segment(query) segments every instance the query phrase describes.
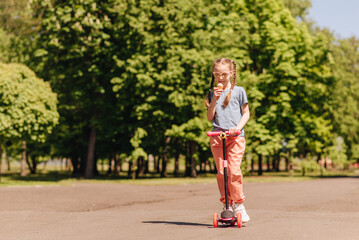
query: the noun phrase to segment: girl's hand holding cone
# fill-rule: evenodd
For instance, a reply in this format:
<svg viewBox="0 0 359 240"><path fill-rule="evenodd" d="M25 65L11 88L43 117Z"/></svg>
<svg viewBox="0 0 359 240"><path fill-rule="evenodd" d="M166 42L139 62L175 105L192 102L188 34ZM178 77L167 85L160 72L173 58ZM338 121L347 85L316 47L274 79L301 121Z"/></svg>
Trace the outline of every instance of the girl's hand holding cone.
<svg viewBox="0 0 359 240"><path fill-rule="evenodd" d="M220 96L223 91L223 84L220 83L217 85L218 86L214 88L214 95L216 96L216 100L218 100Z"/></svg>

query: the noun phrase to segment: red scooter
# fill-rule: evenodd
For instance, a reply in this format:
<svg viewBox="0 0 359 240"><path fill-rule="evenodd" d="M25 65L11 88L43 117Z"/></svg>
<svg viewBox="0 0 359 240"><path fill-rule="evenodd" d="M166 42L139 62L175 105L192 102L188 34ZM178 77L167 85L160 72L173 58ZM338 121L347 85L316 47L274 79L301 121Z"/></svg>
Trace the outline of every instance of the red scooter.
<svg viewBox="0 0 359 240"><path fill-rule="evenodd" d="M213 215L213 224L214 228L218 228L218 222L222 222L220 223L225 224L235 225L236 222L239 229L240 228L242 227L242 218L241 213L238 213L236 217L234 213L234 212L229 209L228 190L227 169L228 163L226 159L226 139L228 135L229 137L229 131L224 131L210 132L211 131L207 132L207 136L211 137L212 136L218 136L222 139L223 147L223 160L224 176L225 198L225 202L226 208L221 214L220 218L218 218L218 214L215 212ZM241 131L237 131L237 135L239 135Z"/></svg>

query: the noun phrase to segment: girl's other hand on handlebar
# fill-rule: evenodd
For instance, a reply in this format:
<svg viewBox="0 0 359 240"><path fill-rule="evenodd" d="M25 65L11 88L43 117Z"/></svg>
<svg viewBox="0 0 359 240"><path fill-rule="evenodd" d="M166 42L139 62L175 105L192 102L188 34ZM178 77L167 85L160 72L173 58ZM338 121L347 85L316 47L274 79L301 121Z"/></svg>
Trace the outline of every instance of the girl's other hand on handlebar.
<svg viewBox="0 0 359 240"><path fill-rule="evenodd" d="M236 128L230 128L229 131L229 136L233 137L238 135L240 135L236 133L241 131L240 130Z"/></svg>

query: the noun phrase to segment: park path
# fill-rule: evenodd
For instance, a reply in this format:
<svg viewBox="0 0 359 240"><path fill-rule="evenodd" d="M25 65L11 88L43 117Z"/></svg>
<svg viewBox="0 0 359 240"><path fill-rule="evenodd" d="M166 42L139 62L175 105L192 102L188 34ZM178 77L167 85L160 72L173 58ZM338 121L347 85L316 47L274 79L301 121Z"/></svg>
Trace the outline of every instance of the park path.
<svg viewBox="0 0 359 240"><path fill-rule="evenodd" d="M69 186L50 186L0 187L0 240L33 240L50 239L54 240L75 239L87 240L108 239L172 239L273 239L277 240L300 239L359 239L359 178L333 178L300 182L260 183L245 183L246 207L251 219L243 228L219 226L216 230L212 226L212 216L214 211L221 212L216 184L196 184L164 186L145 186L122 184L98 184L82 183Z"/></svg>

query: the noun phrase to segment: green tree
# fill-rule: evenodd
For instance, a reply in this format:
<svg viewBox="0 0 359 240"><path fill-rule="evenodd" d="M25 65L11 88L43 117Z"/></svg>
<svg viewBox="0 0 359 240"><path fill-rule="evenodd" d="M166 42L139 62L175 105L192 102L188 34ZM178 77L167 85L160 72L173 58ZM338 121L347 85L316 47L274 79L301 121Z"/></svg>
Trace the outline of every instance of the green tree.
<svg viewBox="0 0 359 240"><path fill-rule="evenodd" d="M208 122L205 128L201 127L205 121L197 117L203 112L203 89L206 84L203 80L204 73L208 74L207 64L215 57L209 57L210 52L202 51L199 41L200 34L205 28L204 18L209 15L208 10L202 1L193 2L189 1L162 2L142 1L138 4L134 1L123 2L121 8L117 8L118 18L115 34L120 47L116 55L118 76L111 81L115 84L114 89L122 106L123 123L126 129L125 135L138 139L137 134L140 130L146 132L142 136L141 142L139 146L133 144L128 153L134 161L138 157L139 149L143 149L142 155L152 154L162 159L162 168L161 175L166 176L166 167L169 155L168 149L169 145L178 141L185 142L195 148L198 137L202 136L208 128ZM192 161L190 165L195 167L193 155L195 151L190 151L188 158ZM196 175L195 171L192 166L192 172L187 175ZM188 122L188 126L181 125ZM187 155L183 149L182 153Z"/></svg>
<svg viewBox="0 0 359 240"><path fill-rule="evenodd" d="M56 94L53 93L49 84L36 77L35 73L25 66L21 64L6 64L0 63L0 90L1 94L0 101L0 147L8 140L18 140L23 141L24 150L26 150L26 142L44 142L48 134L51 133L54 127L58 122L57 101ZM24 166L26 158L23 158L21 176L26 174Z"/></svg>
<svg viewBox="0 0 359 240"><path fill-rule="evenodd" d="M358 152L359 130L359 123L358 119L359 113L359 84L358 80L359 76L359 69L358 65L359 59L359 40L354 37L347 39L340 39L335 42L338 44L331 44L334 61L335 63L332 68L335 78L335 85L331 91L333 96L332 107L335 133L343 138L346 146L347 146L346 152L348 160L355 159L359 159L358 155L354 153Z"/></svg>
<svg viewBox="0 0 359 240"><path fill-rule="evenodd" d="M31 65L31 57L35 49L38 30L39 19L34 17L33 10L30 5L31 1L25 0L9 0L0 2L0 61L11 63L23 63L35 70L36 65ZM4 33L6 37L2 37Z"/></svg>
<svg viewBox="0 0 359 240"><path fill-rule="evenodd" d="M112 94L111 73L114 64L113 57L114 44L111 40L112 32L112 21L113 1L100 1L96 0L84 1L71 0L66 2L60 1L34 1L38 7L37 15L42 19L39 40L40 45L36 54L44 64L41 73L43 77L48 77L54 90L59 94L60 107L59 111L61 116L59 128L59 134L54 138L60 141L59 154L72 159L75 173L80 174L88 178L93 177L96 173L96 155L95 148L98 137L116 131L110 126L114 126L112 111L115 107L111 103ZM80 168L78 162L79 157L81 161ZM98 132L105 129L105 133Z"/></svg>
<svg viewBox="0 0 359 240"><path fill-rule="evenodd" d="M11 40L9 37L9 36L4 30L0 28L0 62L5 62L9 61L10 44Z"/></svg>
<svg viewBox="0 0 359 240"><path fill-rule="evenodd" d="M203 99L210 87L212 61L219 57L227 57L236 61L238 68L238 84L247 89L252 117L246 128L249 150L261 156L278 156L283 148L282 141L286 142L291 154L321 154L331 140L332 117L330 109L331 98L329 90L333 84L327 38L320 33L311 34L304 22L298 22L295 17L303 18L309 5L308 1L294 2L269 0L261 1L250 0L240 1L149 1L119 0L99 1L95 0L81 1L36 1L37 16L42 20L39 41L40 45L36 55L41 61L39 66L43 66L40 76L49 78L54 89L59 95L61 119L55 135L48 140L58 144L57 154L72 159L74 168L89 178L95 174L96 157L121 153L129 157L132 169L139 173L149 154L162 159L162 176L166 176L166 166L169 157L186 155L187 176L196 176L196 165L201 158L194 152L208 150L209 140L204 133L210 129L210 123L206 120ZM174 145L178 149L170 150Z"/></svg>
<svg viewBox="0 0 359 240"><path fill-rule="evenodd" d="M309 10L312 5L311 0L283 0L284 6L288 8L291 12L294 17L297 18L298 18L304 21L307 21L307 18L306 18L309 13Z"/></svg>
<svg viewBox="0 0 359 240"><path fill-rule="evenodd" d="M128 43L118 55L119 78L112 79L121 102L126 102L131 95L133 109L127 112L133 132L136 128L132 122L137 120L138 127L147 131L141 144L165 149L167 138L161 135L162 131L174 141L189 142L189 146L193 146L193 140L198 147L207 141L204 132L209 126L204 117L205 110L201 105L202 97L209 89L211 61L217 57L226 56L236 61L240 69L240 84L247 88L253 117L248 125L249 142L259 142L251 148L259 154L272 155L282 149L281 140L285 138L291 141L290 146L295 149L299 136L303 139L296 148L309 149L319 152L330 130L330 125L327 121L326 108L326 88L331 74L326 65L328 59L325 38L319 36L311 37L304 23L298 23L279 1L267 1L226 1L218 2L198 1L194 3L184 1L158 4L155 8L150 2L144 1L137 5L132 2L125 3L120 11L121 21L117 31L122 43ZM312 141L319 142L312 146ZM257 133L256 129L264 129ZM138 19L135 25L133 19ZM153 138L161 141L159 144Z"/></svg>
<svg viewBox="0 0 359 240"><path fill-rule="evenodd" d="M310 35L305 24L297 22L290 13L279 1L246 1L248 10L248 22L251 30L247 51L250 59L245 66L246 71L242 71L242 76L245 80L251 105L251 119L248 125L248 145L259 146L253 150L259 154L268 155L278 154L282 147L281 140L286 139L294 152L298 151L302 154L311 151L318 153L322 152L325 143L329 141L331 126L328 111L329 107L327 103L329 95L326 90L332 85L329 65L330 59L326 38L319 34L315 36ZM258 77L251 77L252 73Z"/></svg>

